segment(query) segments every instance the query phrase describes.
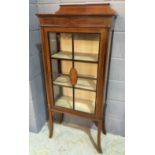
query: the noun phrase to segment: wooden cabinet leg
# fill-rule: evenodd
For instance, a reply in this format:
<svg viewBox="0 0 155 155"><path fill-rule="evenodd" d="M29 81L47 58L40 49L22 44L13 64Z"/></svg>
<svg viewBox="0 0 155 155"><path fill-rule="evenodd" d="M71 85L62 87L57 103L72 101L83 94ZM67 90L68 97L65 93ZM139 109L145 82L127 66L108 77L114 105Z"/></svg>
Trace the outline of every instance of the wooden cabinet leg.
<svg viewBox="0 0 155 155"><path fill-rule="evenodd" d="M49 134L49 138L51 138L53 134L53 113L49 111L49 117L48 122Z"/></svg>
<svg viewBox="0 0 155 155"><path fill-rule="evenodd" d="M102 124L102 130L103 134L107 135L106 134L105 122L105 119L104 117Z"/></svg>
<svg viewBox="0 0 155 155"><path fill-rule="evenodd" d="M59 115L59 123L61 124L63 120L64 115L65 114L61 113Z"/></svg>
<svg viewBox="0 0 155 155"><path fill-rule="evenodd" d="M102 125L102 121L99 121L98 124L98 129L97 142L97 149L99 153L102 153L101 144L101 135Z"/></svg>

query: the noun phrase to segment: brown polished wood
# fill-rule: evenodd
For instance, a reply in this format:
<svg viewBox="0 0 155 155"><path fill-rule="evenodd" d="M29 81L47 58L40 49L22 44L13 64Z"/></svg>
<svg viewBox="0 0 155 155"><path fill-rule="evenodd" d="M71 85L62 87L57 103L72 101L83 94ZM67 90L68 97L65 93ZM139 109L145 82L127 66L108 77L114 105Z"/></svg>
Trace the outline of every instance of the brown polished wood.
<svg viewBox="0 0 155 155"><path fill-rule="evenodd" d="M51 138L53 134L53 113L51 112L49 112L49 118L48 122L49 134L49 138Z"/></svg>
<svg viewBox="0 0 155 155"><path fill-rule="evenodd" d="M97 149L99 153L102 153L101 144L101 133L102 125L102 121L98 121L98 129L97 142Z"/></svg>
<svg viewBox="0 0 155 155"><path fill-rule="evenodd" d="M61 17L55 17L51 16L51 17L47 16L47 18L45 15L44 19L42 16L40 19L40 26L49 27L47 26L54 27L101 27L110 28L112 24L112 18L108 17L104 17L100 16L102 17L94 16L70 16L67 18L63 16L64 17L59 16ZM52 21L51 19L52 18Z"/></svg>
<svg viewBox="0 0 155 155"><path fill-rule="evenodd" d="M112 24L113 17L116 17L116 12L112 9L111 8L109 4L102 4L98 5L76 5L76 8L75 5L64 5L66 6L61 5L59 10L54 14L37 14L37 15L39 18L40 22L40 26L61 27L102 27L109 28L113 25ZM52 17L52 21L51 19Z"/></svg>
<svg viewBox="0 0 155 155"><path fill-rule="evenodd" d="M49 133L49 137L52 137L53 133L53 117L54 113L59 113L59 123L61 123L63 119L64 114L74 115L94 121L97 126L97 151L101 153L102 152L101 145L101 131L105 132L105 105L106 97L107 81L109 66L113 28L114 24L114 20L116 16L116 12L111 8L109 4L94 4L90 5L61 5L59 10L54 14L36 14L39 18L41 30L42 48L42 55L44 68L44 72L46 91L47 100L48 108L48 112L49 120L48 118ZM97 65L97 78L92 78L92 79L97 81L96 88L96 99L94 95L95 104L95 108L94 112L89 113L84 111L76 110L77 106L76 95L80 98L79 92L75 88L79 76L76 62L83 64L84 60L74 60L76 49L74 49L74 44L75 34L79 33L86 34L94 34L94 33L99 35L99 44L98 61L93 62L89 61L85 62L86 63L94 64L95 62ZM59 58L59 72L62 72L64 68L70 65L63 66L65 64L64 60L71 61L73 65L70 69L68 73L71 85L70 89L73 89L73 107L71 108L61 107L56 105L56 99L55 99L53 83L54 79L52 79L53 67L54 67L51 62L55 60L51 58L49 42L49 32L58 33L67 33L72 34L71 44L73 56L71 60L64 59L62 64ZM69 92L65 87L61 91ZM91 92L86 94L91 96L88 97L92 98ZM82 69L84 72L84 65ZM91 78L88 77L89 81ZM87 79L87 77L84 78Z"/></svg>
<svg viewBox="0 0 155 155"><path fill-rule="evenodd" d="M45 16L74 16L78 15L85 16L96 16L94 15L101 16L116 16L116 12L110 7L110 4L87 4L85 5L60 5L60 9L56 12L54 13L56 14L36 14L40 17Z"/></svg>

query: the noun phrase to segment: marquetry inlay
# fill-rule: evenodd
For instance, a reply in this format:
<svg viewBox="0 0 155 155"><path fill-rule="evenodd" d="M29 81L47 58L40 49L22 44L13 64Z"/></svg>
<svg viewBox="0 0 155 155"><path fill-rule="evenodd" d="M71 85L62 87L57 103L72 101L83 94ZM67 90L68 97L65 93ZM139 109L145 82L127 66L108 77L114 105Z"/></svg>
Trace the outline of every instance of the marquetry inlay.
<svg viewBox="0 0 155 155"><path fill-rule="evenodd" d="M72 85L75 85L77 82L77 70L75 68L71 68L70 73L70 81Z"/></svg>

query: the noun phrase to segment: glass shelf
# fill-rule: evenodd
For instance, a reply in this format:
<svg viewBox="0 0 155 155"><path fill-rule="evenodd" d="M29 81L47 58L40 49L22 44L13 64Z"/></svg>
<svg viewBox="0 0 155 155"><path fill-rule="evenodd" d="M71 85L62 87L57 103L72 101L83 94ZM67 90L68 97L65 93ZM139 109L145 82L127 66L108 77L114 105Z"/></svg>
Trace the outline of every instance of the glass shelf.
<svg viewBox="0 0 155 155"><path fill-rule="evenodd" d="M57 52L51 56L52 58L61 59L67 59L72 60L72 53L70 52Z"/></svg>
<svg viewBox="0 0 155 155"><path fill-rule="evenodd" d="M82 99L78 98L75 98L75 110L88 113L94 113L95 107L95 101L91 100ZM72 108L73 102L72 97L66 96L62 96L60 97L56 100L55 105L58 106L67 108L72 109L73 107Z"/></svg>
<svg viewBox="0 0 155 155"><path fill-rule="evenodd" d="M96 91L96 82L97 80L88 79L82 78L78 78L77 83L75 86L75 88L83 89L87 90ZM69 76L63 75L62 75L58 77L54 80L53 84L54 83L56 85L71 87L72 87L71 83L70 82Z"/></svg>
<svg viewBox="0 0 155 155"><path fill-rule="evenodd" d="M98 62L98 55L96 54L80 53L76 53L75 52L74 57L75 62L76 60L81 61L97 62ZM50 57L57 59L65 59L72 60L72 53L70 52L58 52L54 54Z"/></svg>

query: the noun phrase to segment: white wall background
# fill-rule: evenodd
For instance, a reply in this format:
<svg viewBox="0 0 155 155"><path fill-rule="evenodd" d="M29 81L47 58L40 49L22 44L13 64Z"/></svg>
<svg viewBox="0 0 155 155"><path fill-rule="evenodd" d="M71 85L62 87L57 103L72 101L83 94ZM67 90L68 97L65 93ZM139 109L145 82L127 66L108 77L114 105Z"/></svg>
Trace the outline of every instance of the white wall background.
<svg viewBox="0 0 155 155"><path fill-rule="evenodd" d="M109 81L107 102L106 113L106 126L107 132L120 135L125 136L125 4L124 0L30 0L30 25L29 29L30 35L30 55L29 53L30 61L30 68L29 66L30 74L30 115L30 131L37 132L39 131L46 121L45 103L44 92L44 87L42 75L42 66L41 62L40 51L36 45L40 42L40 38L38 28L39 30L37 17L35 15L36 12L43 13L53 13L58 9L60 4L77 4L82 3L80 4L97 3L110 3L112 8L114 8L118 14L116 21L114 32L113 48L112 53L110 72ZM91 127L95 127L92 123L87 120L76 117L65 116L65 122L72 122Z"/></svg>

